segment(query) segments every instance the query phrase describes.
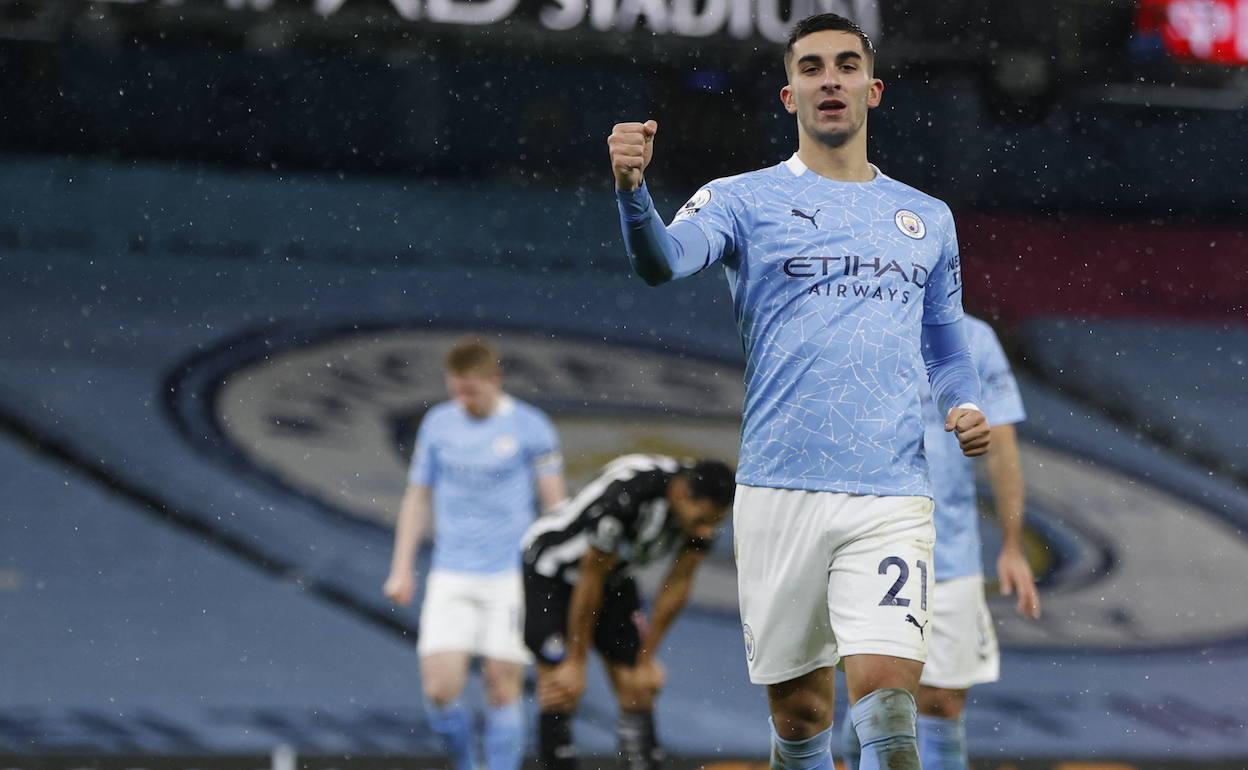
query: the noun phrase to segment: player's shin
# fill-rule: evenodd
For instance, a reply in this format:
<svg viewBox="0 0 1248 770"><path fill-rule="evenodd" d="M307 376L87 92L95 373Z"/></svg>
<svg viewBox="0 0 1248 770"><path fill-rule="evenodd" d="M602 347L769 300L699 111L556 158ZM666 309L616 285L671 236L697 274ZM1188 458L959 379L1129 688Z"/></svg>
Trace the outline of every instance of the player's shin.
<svg viewBox="0 0 1248 770"><path fill-rule="evenodd" d="M657 770L662 758L662 753L658 745L654 722L653 711L628 711L622 710L617 721L617 735L620 755L627 770Z"/></svg>
<svg viewBox="0 0 1248 770"><path fill-rule="evenodd" d="M834 766L831 749L832 726L807 739L797 740L785 740L778 735L773 722L769 720L772 749L770 763L771 770L833 770Z"/></svg>
<svg viewBox="0 0 1248 770"><path fill-rule="evenodd" d="M920 770L916 739L916 705L914 697L904 689L881 689L868 694L851 707L850 715L861 746L860 770L879 770L884 767L893 770Z"/></svg>
<svg viewBox="0 0 1248 770"><path fill-rule="evenodd" d="M453 770L474 770L472 751L471 720L470 714L460 701L455 701L440 706L429 701L426 705L429 725L433 732L439 736L450 759Z"/></svg>
<svg viewBox="0 0 1248 770"><path fill-rule="evenodd" d="M924 715L919 715L917 721L918 748L924 770L968 770L969 765L966 746L964 722L962 718L953 719Z"/></svg>
<svg viewBox="0 0 1248 770"><path fill-rule="evenodd" d="M486 713L483 741L486 770L519 770L523 760L524 738L524 722L522 708L518 700L507 704L489 707Z"/></svg>
<svg viewBox="0 0 1248 770"><path fill-rule="evenodd" d="M577 764L576 754L572 739L571 723L572 714L564 712L544 712L539 716L539 754L543 770L576 770Z"/></svg>

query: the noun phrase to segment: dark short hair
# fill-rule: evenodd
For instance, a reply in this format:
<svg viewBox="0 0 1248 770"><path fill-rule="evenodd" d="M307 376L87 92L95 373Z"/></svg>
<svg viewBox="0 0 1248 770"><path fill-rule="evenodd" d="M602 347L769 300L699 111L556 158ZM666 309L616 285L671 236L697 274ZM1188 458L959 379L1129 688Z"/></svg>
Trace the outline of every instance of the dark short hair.
<svg viewBox="0 0 1248 770"><path fill-rule="evenodd" d="M477 337L469 337L459 341L448 353L445 360L445 365L448 372L454 375L463 375L471 373L477 373L491 375L500 371L498 354L490 344Z"/></svg>
<svg viewBox="0 0 1248 770"><path fill-rule="evenodd" d="M734 499L736 484L734 471L725 463L716 460L702 459L683 469L682 474L688 483L690 496L694 498L709 499L718 506L726 507L731 505Z"/></svg>
<svg viewBox="0 0 1248 770"><path fill-rule="evenodd" d="M858 24L847 18L834 13L821 13L806 17L797 22L790 32L786 45L784 57L785 71L788 72L791 65L794 44L803 37L821 31L839 31L854 34L860 39L869 65L873 67L876 50L870 38Z"/></svg>

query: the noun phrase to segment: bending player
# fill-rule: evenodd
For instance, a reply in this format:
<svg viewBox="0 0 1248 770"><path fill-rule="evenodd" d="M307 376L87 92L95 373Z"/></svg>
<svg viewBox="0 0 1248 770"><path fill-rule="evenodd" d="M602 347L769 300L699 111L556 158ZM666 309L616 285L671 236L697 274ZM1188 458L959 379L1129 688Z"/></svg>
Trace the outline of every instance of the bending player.
<svg viewBox="0 0 1248 770"><path fill-rule="evenodd" d="M414 568L417 545L428 531L431 513L436 535L421 614L418 652L430 726L442 740L455 770L475 770L473 721L460 699L473 657L480 657L488 705L482 742L486 770L518 770L523 759L524 731L520 699L524 666L530 661L522 640L519 620L523 607L519 552L521 537L536 515L534 500L550 509L566 497L557 435L545 414L503 392L498 355L487 344L475 339L459 343L446 358L446 383L452 400L430 408L419 427L407 487L397 521L392 566L383 591L395 604L408 605L415 592Z"/></svg>
<svg viewBox="0 0 1248 770"><path fill-rule="evenodd" d="M963 337L959 254L952 216L946 204L888 177L866 160L867 112L881 103L883 83L871 75L876 50L861 29L839 15L820 13L796 24L783 55L788 81L780 91L781 104L797 119L798 151L788 160L769 168L715 181L698 191L665 228L643 183L659 127L655 121L617 124L608 140L624 237L634 270L652 285L693 274L718 261L724 264L747 359L745 407L734 521L741 609L751 681L767 686L771 717L773 766L790 770L830 768L834 667L843 657L853 721L863 747L862 768L918 768L915 696L924 659L934 531L918 388L920 351L945 423L968 456L987 452L990 426L976 406L980 386Z"/></svg>
<svg viewBox="0 0 1248 770"><path fill-rule="evenodd" d="M918 747L924 770L965 770L969 767L963 715L969 687L999 679L999 649L985 597L980 555L981 547L973 466L943 431L938 413L925 392L924 409L927 426L925 444L936 499L935 587L933 591L928 656L918 691ZM1002 594L1017 594L1016 611L1035 620L1040 615L1040 604L1032 572L1023 552L1024 487L1015 424L1025 419L1023 404L1010 365L992 328L979 319L967 317L968 343L983 389L983 408L991 421L992 449L985 460L1003 540L996 567ZM849 765L858 768L857 736L850 730L846 731Z"/></svg>
<svg viewBox="0 0 1248 770"><path fill-rule="evenodd" d="M712 459L685 465L665 456L627 455L612 462L574 498L555 513L538 520L525 536L524 575L526 601L525 642L537 658L540 717L539 744L541 763L546 770L574 770L576 763L570 723L585 685L586 661L591 644L602 656L620 707L617 729L620 752L631 770L652 770L657 766L658 748L653 719L654 700L664 684L664 672L657 658L661 641L686 602L693 585L693 577L734 497L732 469ZM675 558L646 622L632 573L636 568L674 554Z"/></svg>

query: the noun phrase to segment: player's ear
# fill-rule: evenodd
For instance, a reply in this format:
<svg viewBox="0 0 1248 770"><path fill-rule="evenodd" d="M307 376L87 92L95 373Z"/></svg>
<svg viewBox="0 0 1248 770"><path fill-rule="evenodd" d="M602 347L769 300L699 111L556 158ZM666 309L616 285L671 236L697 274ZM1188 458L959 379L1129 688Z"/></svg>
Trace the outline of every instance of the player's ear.
<svg viewBox="0 0 1248 770"><path fill-rule="evenodd" d="M793 92L792 87L786 84L780 91L780 98L787 112L791 114L795 114L797 108L793 96Z"/></svg>
<svg viewBox="0 0 1248 770"><path fill-rule="evenodd" d="M688 479L682 475L678 475L672 479L669 490L669 495L673 501L686 502L691 498Z"/></svg>
<svg viewBox="0 0 1248 770"><path fill-rule="evenodd" d="M877 78L873 78L869 86L868 97L867 103L869 108L874 108L879 106L882 100L882 95L884 88L883 81Z"/></svg>

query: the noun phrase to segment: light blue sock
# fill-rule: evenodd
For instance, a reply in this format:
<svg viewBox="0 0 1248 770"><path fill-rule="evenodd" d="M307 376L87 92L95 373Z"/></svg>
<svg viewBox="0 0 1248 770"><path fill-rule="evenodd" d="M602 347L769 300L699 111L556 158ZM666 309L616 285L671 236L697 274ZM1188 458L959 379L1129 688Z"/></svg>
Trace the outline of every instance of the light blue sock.
<svg viewBox="0 0 1248 770"><path fill-rule="evenodd" d="M861 747L852 719L845 719L842 734L842 750L847 770L859 770L861 754Z"/></svg>
<svg viewBox="0 0 1248 770"><path fill-rule="evenodd" d="M522 763L525 749L523 715L522 708L519 700L505 705L489 707L486 712L483 742L486 770L518 770Z"/></svg>
<svg viewBox="0 0 1248 770"><path fill-rule="evenodd" d="M850 713L861 747L860 770L920 770L916 739L916 702L908 691L900 689L882 689L871 693L861 699L850 708Z"/></svg>
<svg viewBox="0 0 1248 770"><path fill-rule="evenodd" d="M442 706L427 702L426 709L430 726L434 733L439 736L450 759L453 770L474 770L472 751L472 729L470 716L466 708L458 700Z"/></svg>
<svg viewBox="0 0 1248 770"><path fill-rule="evenodd" d="M774 722L769 720L772 750L770 764L771 770L833 770L834 766L831 749L832 726L805 740L790 741L780 738L775 729Z"/></svg>
<svg viewBox="0 0 1248 770"><path fill-rule="evenodd" d="M920 715L917 719L918 748L924 770L968 770L969 765L966 746L964 722L961 718L951 719L925 715Z"/></svg>

